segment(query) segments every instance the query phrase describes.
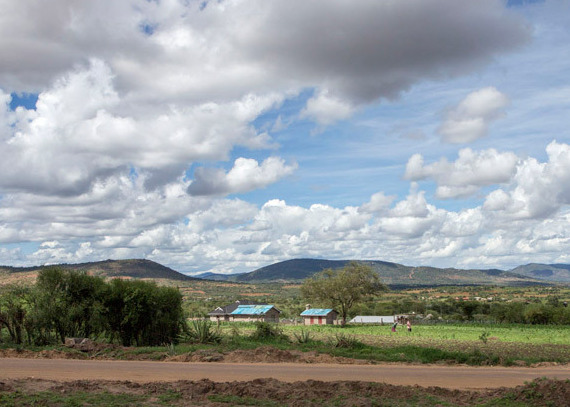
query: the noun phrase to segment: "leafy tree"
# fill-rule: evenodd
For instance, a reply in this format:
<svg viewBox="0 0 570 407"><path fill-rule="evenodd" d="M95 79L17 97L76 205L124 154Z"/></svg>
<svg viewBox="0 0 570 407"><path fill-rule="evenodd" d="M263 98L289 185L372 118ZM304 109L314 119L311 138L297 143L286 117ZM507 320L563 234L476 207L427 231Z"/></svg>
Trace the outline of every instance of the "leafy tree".
<svg viewBox="0 0 570 407"><path fill-rule="evenodd" d="M134 343L138 346L143 346L176 343L180 334L186 329L182 307L182 296L178 289L170 287L161 287L151 282L137 280L131 281L116 279L110 282L110 289L105 301L105 317L108 324L108 335L110 340L119 339L124 346L129 346Z"/></svg>
<svg viewBox="0 0 570 407"><path fill-rule="evenodd" d="M321 302L336 309L340 313L343 326L346 322L348 313L353 306L367 296L378 294L387 290L386 285L382 284L378 275L371 267L365 264L356 262L350 262L344 268L337 270L327 269L309 278L305 279L301 288L301 292L304 297L310 301L314 301Z"/></svg>
<svg viewBox="0 0 570 407"><path fill-rule="evenodd" d="M464 315L467 320L471 320L473 319L473 315L475 312L479 307L479 303L476 301L459 301L458 306L462 311Z"/></svg>
<svg viewBox="0 0 570 407"><path fill-rule="evenodd" d="M49 267L40 271L36 284L37 294L35 312L34 314L38 328L55 331L59 340L63 343L66 337L88 337L102 333L104 329L102 298L104 298L107 286L103 279L74 271L67 271L57 267Z"/></svg>
<svg viewBox="0 0 570 407"><path fill-rule="evenodd" d="M4 326L9 334L11 341L17 344L22 344L24 341L24 335L26 318L29 310L28 303L30 288L19 285L12 285L4 288L0 293L0 331Z"/></svg>

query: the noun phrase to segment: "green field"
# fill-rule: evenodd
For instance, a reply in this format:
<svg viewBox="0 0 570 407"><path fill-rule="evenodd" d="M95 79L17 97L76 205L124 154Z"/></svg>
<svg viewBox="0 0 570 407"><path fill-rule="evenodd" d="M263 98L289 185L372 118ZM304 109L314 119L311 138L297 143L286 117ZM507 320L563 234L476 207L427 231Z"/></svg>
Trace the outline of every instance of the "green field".
<svg viewBox="0 0 570 407"><path fill-rule="evenodd" d="M356 336L365 340L374 342L374 338L385 337L394 339L401 338L408 340L417 338L422 339L472 341L481 341L481 335L485 332L487 341L514 342L530 344L557 344L570 345L570 325L536 325L514 324L449 324L439 323L432 325L413 325L411 334L404 326L398 326L397 331L393 333L389 324L382 326L348 325L343 328L336 326L321 326L283 325L284 332L297 332L303 329L309 330L319 336L330 335L340 331Z"/></svg>

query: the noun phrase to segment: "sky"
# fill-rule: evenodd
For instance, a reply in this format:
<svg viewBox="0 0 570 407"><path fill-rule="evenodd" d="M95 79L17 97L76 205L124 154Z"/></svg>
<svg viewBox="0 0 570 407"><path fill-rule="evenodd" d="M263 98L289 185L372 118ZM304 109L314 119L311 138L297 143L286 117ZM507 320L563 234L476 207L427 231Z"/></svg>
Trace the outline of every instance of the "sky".
<svg viewBox="0 0 570 407"><path fill-rule="evenodd" d="M509 269L524 263L570 263L570 0L325 0L303 1L279 0L114 0L84 1L0 0L0 264L14 266L88 262L109 259L147 258L188 274L208 271L220 273L244 272L291 258L382 260L418 266Z"/></svg>

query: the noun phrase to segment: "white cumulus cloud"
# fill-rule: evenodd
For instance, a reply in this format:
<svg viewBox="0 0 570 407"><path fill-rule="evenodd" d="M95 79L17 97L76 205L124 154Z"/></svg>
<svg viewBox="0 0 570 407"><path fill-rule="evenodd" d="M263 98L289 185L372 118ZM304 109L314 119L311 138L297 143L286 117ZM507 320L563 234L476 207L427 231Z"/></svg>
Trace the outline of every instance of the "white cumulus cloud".
<svg viewBox="0 0 570 407"><path fill-rule="evenodd" d="M459 150L457 161L451 162L444 158L432 164L425 165L423 157L419 154L412 155L406 166L405 178L414 181L432 179L437 183L436 196L441 199L457 198L469 196L479 191L481 187L509 182L515 173L519 158L512 152L499 153L496 149L490 149L477 152L467 148Z"/></svg>
<svg viewBox="0 0 570 407"><path fill-rule="evenodd" d="M506 95L503 94L493 87L487 87L471 93L453 109L447 113L446 119L439 128L439 132L442 136L444 141L451 143L468 143L483 137L487 135L489 125L493 121L501 117L509 101Z"/></svg>
<svg viewBox="0 0 570 407"><path fill-rule="evenodd" d="M235 160L234 166L227 174L221 169L198 168L195 172L195 178L188 188L188 192L192 195L224 195L236 193L243 193L256 189L263 188L294 172L298 164L287 165L283 159L276 157L270 157L262 162L261 165L254 159L239 158Z"/></svg>

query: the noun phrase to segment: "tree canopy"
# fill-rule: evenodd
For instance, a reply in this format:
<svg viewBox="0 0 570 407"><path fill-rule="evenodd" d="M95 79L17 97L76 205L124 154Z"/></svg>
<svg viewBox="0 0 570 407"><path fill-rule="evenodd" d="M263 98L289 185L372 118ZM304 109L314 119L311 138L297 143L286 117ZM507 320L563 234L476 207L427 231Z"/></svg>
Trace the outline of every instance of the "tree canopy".
<svg viewBox="0 0 570 407"><path fill-rule="evenodd" d="M343 268L335 270L331 269L326 269L304 280L301 290L302 295L309 300L325 304L334 308L338 311L342 319L342 324L346 323L348 313L353 306L367 296L379 294L387 290L387 286L381 282L377 273L369 266L363 263L351 262Z"/></svg>
<svg viewBox="0 0 570 407"><path fill-rule="evenodd" d="M35 286L28 287L15 285L0 288L0 336L2 328L6 328L13 342L19 344L24 343L42 345L59 341L63 343L66 337L85 337L98 338L104 335L111 341L119 340L125 347L134 344L141 346L175 343L186 328L182 304L182 295L177 288L160 286L154 283L138 280L127 280L115 279L107 282L101 278L88 275L81 272L67 271L57 267L50 267L40 270Z"/></svg>

